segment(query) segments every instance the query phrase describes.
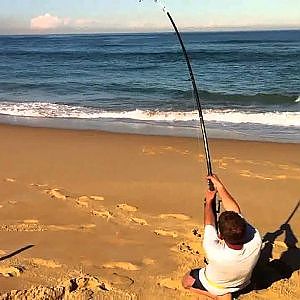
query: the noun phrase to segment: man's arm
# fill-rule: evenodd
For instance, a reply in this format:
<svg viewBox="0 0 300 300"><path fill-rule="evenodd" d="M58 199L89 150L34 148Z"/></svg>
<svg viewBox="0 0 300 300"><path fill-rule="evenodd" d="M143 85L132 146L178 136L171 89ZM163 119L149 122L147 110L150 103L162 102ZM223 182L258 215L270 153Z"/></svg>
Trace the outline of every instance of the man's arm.
<svg viewBox="0 0 300 300"><path fill-rule="evenodd" d="M213 259L219 255L216 253L219 242L217 230L216 226L216 222L213 208L215 204L214 199L215 199L216 191L217 190L213 191L208 190L206 193L206 199L204 207L204 224L203 247L206 254L206 257L208 260Z"/></svg>
<svg viewBox="0 0 300 300"><path fill-rule="evenodd" d="M219 195L222 200L224 209L227 211L233 211L238 213L242 213L241 212L239 205L227 190L223 183L220 180L216 175L214 175L206 177L213 182L215 188L218 192Z"/></svg>
<svg viewBox="0 0 300 300"><path fill-rule="evenodd" d="M216 192L217 191L212 191L208 190L206 193L205 203L204 208L204 225L209 225L216 226L216 222L215 217L213 211L213 205Z"/></svg>

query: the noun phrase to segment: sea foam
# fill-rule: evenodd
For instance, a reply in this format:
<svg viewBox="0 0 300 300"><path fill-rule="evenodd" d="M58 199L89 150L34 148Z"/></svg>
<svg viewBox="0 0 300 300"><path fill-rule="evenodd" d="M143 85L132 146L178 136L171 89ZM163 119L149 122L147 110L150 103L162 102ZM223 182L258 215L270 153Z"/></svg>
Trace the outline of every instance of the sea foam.
<svg viewBox="0 0 300 300"><path fill-rule="evenodd" d="M143 110L139 109L128 111L112 111L102 110L98 108L85 107L51 103L41 102L0 102L0 114L4 115L24 117L43 118L84 119L108 119L141 121L161 122L175 123L180 122L193 123L199 120L198 110L188 111L173 111ZM222 110L218 109L207 109L203 111L205 121L209 122L226 123L243 123L258 124L276 126L289 126L300 127L300 112L289 111L281 112L274 111L270 112L242 111L241 110L227 109Z"/></svg>

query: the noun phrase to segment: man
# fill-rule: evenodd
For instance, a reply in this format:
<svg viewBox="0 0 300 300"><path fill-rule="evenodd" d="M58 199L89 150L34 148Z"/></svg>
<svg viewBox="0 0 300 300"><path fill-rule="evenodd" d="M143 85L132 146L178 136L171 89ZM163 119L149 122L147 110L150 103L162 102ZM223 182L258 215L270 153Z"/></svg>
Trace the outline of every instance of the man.
<svg viewBox="0 0 300 300"><path fill-rule="evenodd" d="M204 210L204 230L203 245L208 263L203 269L195 269L185 275L182 282L183 287L192 291L209 297L213 299L232 299L232 293L240 290L247 286L250 282L251 275L259 257L262 243L261 238L257 230L247 223L241 215L241 211L239 205L230 194L217 176L215 175L207 177L213 182L216 191L206 191L206 200ZM219 194L225 211L220 215L218 223L219 233L216 228L216 221L213 212L213 202L216 192Z"/></svg>

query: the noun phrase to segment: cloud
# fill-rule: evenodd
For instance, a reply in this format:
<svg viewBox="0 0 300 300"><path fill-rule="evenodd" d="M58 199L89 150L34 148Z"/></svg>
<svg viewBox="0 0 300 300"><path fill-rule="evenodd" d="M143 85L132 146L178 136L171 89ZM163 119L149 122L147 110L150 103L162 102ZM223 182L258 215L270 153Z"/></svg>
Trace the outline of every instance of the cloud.
<svg viewBox="0 0 300 300"><path fill-rule="evenodd" d="M91 29L103 26L101 22L97 20L88 18L78 18L60 17L52 15L49 13L44 13L46 14L35 17L30 20L30 29L34 31L53 31L53 30L57 31L75 29L73 30L86 29Z"/></svg>
<svg viewBox="0 0 300 300"><path fill-rule="evenodd" d="M30 24L30 28L34 30L45 30L61 28L69 26L71 22L71 18L60 18L57 16L52 16L51 14L47 13L46 14L35 17L31 19Z"/></svg>
<svg viewBox="0 0 300 300"><path fill-rule="evenodd" d="M78 18L60 17L53 15L49 13L44 13L46 14L34 17L30 20L30 27L31 31L36 32L78 32L101 31L108 31L106 32L115 31L139 31L149 29L159 29L159 26L156 26L151 23L146 23L140 20L132 21L131 17L130 19L123 18L121 23L118 18L108 17L107 16L96 19L90 18Z"/></svg>

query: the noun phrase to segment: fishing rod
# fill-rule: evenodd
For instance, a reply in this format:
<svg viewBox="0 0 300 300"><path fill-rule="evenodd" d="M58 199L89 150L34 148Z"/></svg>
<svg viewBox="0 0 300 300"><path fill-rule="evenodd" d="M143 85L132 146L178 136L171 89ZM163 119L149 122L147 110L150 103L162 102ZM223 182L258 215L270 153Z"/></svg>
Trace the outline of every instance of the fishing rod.
<svg viewBox="0 0 300 300"><path fill-rule="evenodd" d="M195 79L190 60L185 47L180 33L172 17L163 4L157 0L153 0L161 6L163 10L166 14L170 21L175 31L177 37L181 46L185 59L188 69L190 78L192 83L194 99L196 103L199 116L201 132L202 132L203 142L205 154L206 159L207 171L208 176L212 176L213 172L212 171L212 167L209 148L208 140L203 116L201 103ZM217 215L220 211L220 201L215 198L214 201L213 210L216 222L217 220ZM211 180L208 180L208 184L209 190L214 191L214 186ZM143 0L139 0L140 3Z"/></svg>

